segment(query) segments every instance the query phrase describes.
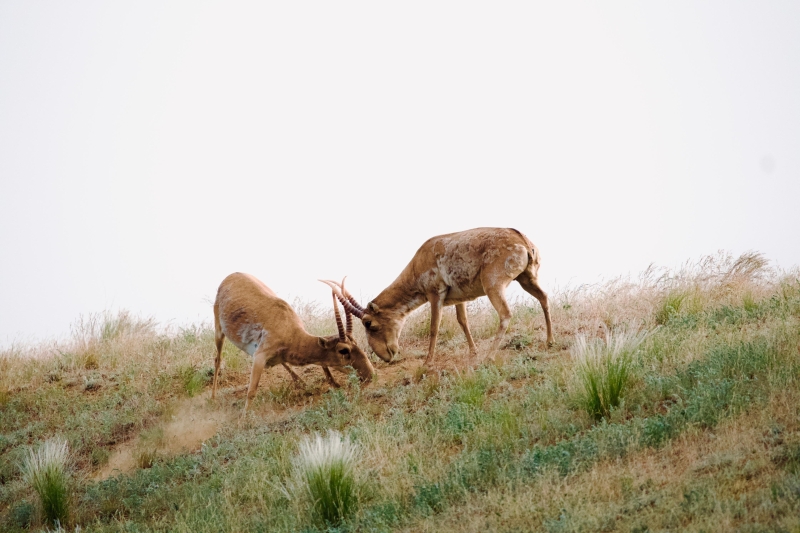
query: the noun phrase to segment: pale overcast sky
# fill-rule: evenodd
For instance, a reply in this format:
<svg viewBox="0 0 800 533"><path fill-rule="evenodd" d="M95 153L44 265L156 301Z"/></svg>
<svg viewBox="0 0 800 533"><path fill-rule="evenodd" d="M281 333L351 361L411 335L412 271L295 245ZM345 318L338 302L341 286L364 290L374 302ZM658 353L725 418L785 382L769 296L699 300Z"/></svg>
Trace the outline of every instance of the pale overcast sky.
<svg viewBox="0 0 800 533"><path fill-rule="evenodd" d="M423 241L434 235L481 226L512 226L526 233L542 251L541 281L546 290L640 271L652 263L669 267L723 249L735 254L754 249L785 269L800 263L800 1L694 2L75 2L2 0L0 12L0 346L64 336L79 315L122 308L176 326L210 320L215 289L226 275L238 270L256 275L283 297L329 302L329 290L315 280L349 275L349 287L366 301L394 279Z"/></svg>

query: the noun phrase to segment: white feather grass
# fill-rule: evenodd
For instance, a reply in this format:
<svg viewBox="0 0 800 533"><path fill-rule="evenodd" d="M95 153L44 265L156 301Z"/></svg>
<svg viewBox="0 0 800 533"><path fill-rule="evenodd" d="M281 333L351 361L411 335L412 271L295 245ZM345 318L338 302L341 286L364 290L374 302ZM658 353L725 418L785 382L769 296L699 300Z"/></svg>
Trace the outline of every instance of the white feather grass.
<svg viewBox="0 0 800 533"><path fill-rule="evenodd" d="M316 433L314 437L307 437L299 444L299 452L294 462L295 472L295 491L299 491L310 500L313 513L326 524L336 525L351 516L356 509L358 500L358 487L355 476L355 466L359 453L359 447L336 431L332 430L324 437Z"/></svg>
<svg viewBox="0 0 800 533"><path fill-rule="evenodd" d="M48 523L58 526L65 523L69 516L69 495L68 486L69 452L67 440L59 438L51 438L43 443L38 450L28 449L21 466L23 478L27 483L31 485L40 498L43 512Z"/></svg>
<svg viewBox="0 0 800 533"><path fill-rule="evenodd" d="M650 333L633 328L621 328L611 331L607 330L604 339L589 339L583 334L577 335L574 347L574 353L577 360L577 373L581 392L578 400L591 416L597 419L610 416L612 410L618 407L631 380L634 357L639 347Z"/></svg>

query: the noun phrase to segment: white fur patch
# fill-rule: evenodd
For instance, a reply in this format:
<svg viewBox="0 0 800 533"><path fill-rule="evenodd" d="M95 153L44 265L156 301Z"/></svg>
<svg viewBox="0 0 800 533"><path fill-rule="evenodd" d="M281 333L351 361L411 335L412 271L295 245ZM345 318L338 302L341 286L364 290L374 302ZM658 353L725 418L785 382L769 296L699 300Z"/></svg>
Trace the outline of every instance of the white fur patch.
<svg viewBox="0 0 800 533"><path fill-rule="evenodd" d="M236 345L251 356L253 356L258 347L267 337L267 333L260 324L244 324L239 331L239 343Z"/></svg>
<svg viewBox="0 0 800 533"><path fill-rule="evenodd" d="M409 313L422 305L428 301L423 295L415 295L415 297L399 306L397 310L400 315L404 317Z"/></svg>

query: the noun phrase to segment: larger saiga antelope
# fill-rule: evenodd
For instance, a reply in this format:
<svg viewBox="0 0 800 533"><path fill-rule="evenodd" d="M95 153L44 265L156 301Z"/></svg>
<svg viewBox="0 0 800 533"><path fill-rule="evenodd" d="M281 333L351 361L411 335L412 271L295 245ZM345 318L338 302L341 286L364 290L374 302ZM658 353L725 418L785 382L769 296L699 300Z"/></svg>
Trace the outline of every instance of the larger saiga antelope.
<svg viewBox="0 0 800 533"><path fill-rule="evenodd" d="M255 394L263 368L282 364L296 382L301 380L286 363L301 366L311 364L321 365L330 384L338 387L328 367L341 368L348 365L353 367L362 381L371 381L374 370L367 356L353 340L351 312L346 309L347 319L347 331L343 327L335 295L333 299L334 310L339 336L318 337L307 334L301 320L288 303L276 296L274 292L253 276L242 273L233 273L224 279L219 287L214 306L216 356L212 393L212 400L216 393L223 341L227 337L233 344L253 357L253 366L245 406L245 412Z"/></svg>
<svg viewBox="0 0 800 533"><path fill-rule="evenodd" d="M433 361L443 306L455 305L457 320L465 334L472 355L477 356L477 350L469 329L465 302L486 295L500 316L500 323L493 342L492 351L497 349L509 325L511 312L505 297L505 289L514 280L541 303L546 325L548 346L554 344L547 295L538 284L537 275L541 256L535 245L522 232L509 228L478 228L434 237L423 244L396 280L363 309L341 284L328 281L347 310L360 318L366 330L370 347L383 361L390 361L399 351L398 338L407 316L415 309L429 301L431 308L429 352L424 364L429 364Z"/></svg>

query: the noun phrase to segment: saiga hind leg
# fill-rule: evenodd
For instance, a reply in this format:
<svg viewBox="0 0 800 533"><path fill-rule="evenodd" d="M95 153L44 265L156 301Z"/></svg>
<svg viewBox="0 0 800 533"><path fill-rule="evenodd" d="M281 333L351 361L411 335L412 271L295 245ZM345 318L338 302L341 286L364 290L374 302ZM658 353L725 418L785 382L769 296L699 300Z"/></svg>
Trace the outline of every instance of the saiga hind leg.
<svg viewBox="0 0 800 533"><path fill-rule="evenodd" d="M425 361L426 366L432 363L435 354L435 350L442 313L445 293L436 293L428 295L428 297L430 304L431 315L430 324L430 338L429 351Z"/></svg>
<svg viewBox="0 0 800 533"><path fill-rule="evenodd" d="M461 327L466 337L471 355L475 358L477 355L477 349L470 331L466 311L466 302L462 302L455 305L457 322Z"/></svg>
<svg viewBox="0 0 800 533"><path fill-rule="evenodd" d="M546 324L547 338L547 346L550 347L554 345L554 338L552 332L551 320L550 316L548 298L546 294L538 284L537 278L530 270L526 270L516 279L525 291L538 300L543 310Z"/></svg>
<svg viewBox="0 0 800 533"><path fill-rule="evenodd" d="M224 332L223 334L219 318L219 310L218 305L215 304L213 308L214 310L215 332L215 343L216 347L215 368L212 389L212 399L214 399L216 393L219 373L221 362L221 358L222 348L225 337Z"/></svg>
<svg viewBox="0 0 800 533"><path fill-rule="evenodd" d="M510 279L501 277L488 270L482 270L481 279L486 294L499 316L499 325L490 349L490 353L497 351L510 323L512 315L510 308L505 297L505 291Z"/></svg>

